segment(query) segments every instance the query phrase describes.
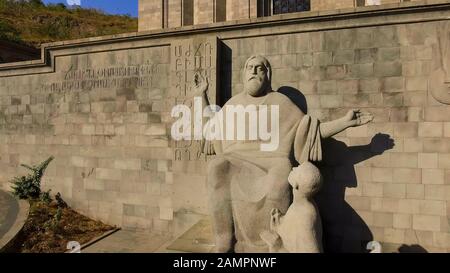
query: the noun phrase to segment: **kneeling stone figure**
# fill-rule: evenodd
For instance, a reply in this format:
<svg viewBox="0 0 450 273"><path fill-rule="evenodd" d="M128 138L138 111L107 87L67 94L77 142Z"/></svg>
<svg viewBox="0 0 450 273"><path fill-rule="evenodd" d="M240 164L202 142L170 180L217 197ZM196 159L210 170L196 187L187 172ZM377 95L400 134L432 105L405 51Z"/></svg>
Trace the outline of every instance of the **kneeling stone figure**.
<svg viewBox="0 0 450 273"><path fill-rule="evenodd" d="M288 180L293 189L293 202L284 217L278 209L273 209L270 216L270 231L263 231L260 235L264 242L268 244L271 253L323 253L322 240L322 226L319 211L312 197L319 191L322 184L322 177L318 168L308 161L298 167L293 169L288 178Z"/></svg>

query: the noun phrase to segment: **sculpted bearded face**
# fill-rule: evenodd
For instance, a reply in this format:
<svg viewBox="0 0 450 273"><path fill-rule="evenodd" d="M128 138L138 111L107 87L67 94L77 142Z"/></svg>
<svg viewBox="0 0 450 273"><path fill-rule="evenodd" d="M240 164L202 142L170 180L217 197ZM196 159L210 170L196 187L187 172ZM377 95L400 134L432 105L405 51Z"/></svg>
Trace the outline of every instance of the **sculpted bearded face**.
<svg viewBox="0 0 450 273"><path fill-rule="evenodd" d="M244 71L244 75L243 79L244 87L245 92L254 97L258 97L267 94L270 88L270 67L265 59L261 57L251 57L247 62Z"/></svg>

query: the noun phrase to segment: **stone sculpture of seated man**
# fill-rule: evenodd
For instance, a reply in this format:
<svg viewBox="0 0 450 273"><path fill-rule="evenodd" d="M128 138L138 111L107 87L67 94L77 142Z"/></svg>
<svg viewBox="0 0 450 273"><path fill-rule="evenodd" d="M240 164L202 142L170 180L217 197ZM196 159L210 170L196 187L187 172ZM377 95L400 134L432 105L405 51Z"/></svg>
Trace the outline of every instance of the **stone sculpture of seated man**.
<svg viewBox="0 0 450 273"><path fill-rule="evenodd" d="M230 99L220 111L226 111L227 107L236 106L251 106L266 107L277 106L279 110L279 144L277 149L273 151L262 151L260 147L264 140L214 140L211 145L205 145L204 153L217 155L209 162L207 178L209 201L217 252L268 252L269 248L260 236L261 232L269 230L270 223L268 216L274 208L285 214L291 204L288 177L292 169L291 157L292 153L298 163L322 161L321 139L330 137L348 128L363 125L371 121L374 117L369 113L364 113L358 110L351 110L342 118L329 122L321 123L316 119L304 113L286 96L272 90L271 84L272 74L271 66L267 59L261 56L252 56L246 61L242 75L244 90ZM208 87L208 81L196 75L193 88L197 95L202 97L204 105L209 105L207 93ZM220 117L218 112L210 120Z"/></svg>

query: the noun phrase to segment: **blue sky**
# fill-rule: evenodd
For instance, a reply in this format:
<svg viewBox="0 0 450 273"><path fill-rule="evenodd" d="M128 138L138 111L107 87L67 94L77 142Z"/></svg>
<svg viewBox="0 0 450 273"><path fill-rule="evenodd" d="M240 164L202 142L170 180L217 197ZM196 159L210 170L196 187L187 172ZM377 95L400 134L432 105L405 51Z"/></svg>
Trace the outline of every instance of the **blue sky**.
<svg viewBox="0 0 450 273"><path fill-rule="evenodd" d="M138 0L43 0L43 2L47 4L50 3L63 3L68 5L68 2L74 2L81 1L81 7L101 9L107 13L114 14L128 14L137 17L138 13Z"/></svg>

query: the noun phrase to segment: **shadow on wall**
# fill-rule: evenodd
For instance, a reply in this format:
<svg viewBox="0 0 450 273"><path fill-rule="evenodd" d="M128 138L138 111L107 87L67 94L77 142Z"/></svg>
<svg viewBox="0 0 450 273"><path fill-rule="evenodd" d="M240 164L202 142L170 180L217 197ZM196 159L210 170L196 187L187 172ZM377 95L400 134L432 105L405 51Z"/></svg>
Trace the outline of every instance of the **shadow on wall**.
<svg viewBox="0 0 450 273"><path fill-rule="evenodd" d="M428 253L428 251L421 246L419 245L402 245L398 250L399 253Z"/></svg>
<svg viewBox="0 0 450 273"><path fill-rule="evenodd" d="M336 253L345 252L367 252L366 247L367 243L373 240L373 236L368 226L358 214L345 200L345 194L346 188L354 188L358 186L358 183L354 165L361 162L381 154L394 147L394 142L389 135L379 133L373 137L371 143L361 146L348 147L345 143L332 139L323 140L324 160L320 167L322 173L325 181L323 188L316 198L322 218L323 226L323 239L325 252L332 252ZM308 113L307 101L305 97L299 90L286 86L282 86L278 91L292 100L304 113ZM360 204L363 205L370 206L370 204ZM370 210L369 206L366 210Z"/></svg>
<svg viewBox="0 0 450 273"><path fill-rule="evenodd" d="M308 113L308 108L306 99L304 95L298 90L292 87L286 86L282 86L276 91L283 94L289 98L304 114Z"/></svg>
<svg viewBox="0 0 450 273"><path fill-rule="evenodd" d="M221 75L219 85L220 83L220 92L218 92L217 101L217 105L223 107L226 102L231 98L232 94L232 52L231 48L224 43L220 43L221 61L221 65L219 65L220 71L217 72Z"/></svg>
<svg viewBox="0 0 450 273"><path fill-rule="evenodd" d="M325 250L328 252L367 252L366 247L367 243L374 239L369 227L353 208L345 201L345 192L347 188L354 188L358 187L358 183L354 165L381 154L394 147L394 142L389 135L380 133L374 136L369 144L365 145L348 147L345 143L331 138L323 141L323 148L324 154L323 163L321 167L325 182L322 191L317 195L317 200L322 217L324 229L324 234ZM370 211L370 204L361 199L360 209Z"/></svg>

